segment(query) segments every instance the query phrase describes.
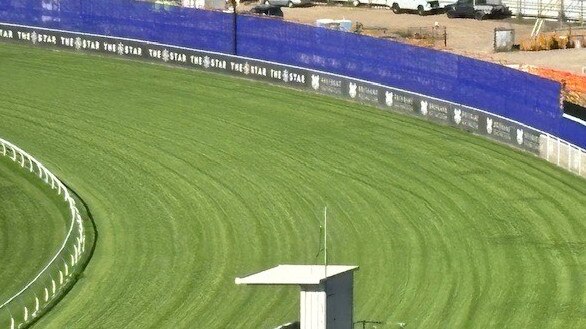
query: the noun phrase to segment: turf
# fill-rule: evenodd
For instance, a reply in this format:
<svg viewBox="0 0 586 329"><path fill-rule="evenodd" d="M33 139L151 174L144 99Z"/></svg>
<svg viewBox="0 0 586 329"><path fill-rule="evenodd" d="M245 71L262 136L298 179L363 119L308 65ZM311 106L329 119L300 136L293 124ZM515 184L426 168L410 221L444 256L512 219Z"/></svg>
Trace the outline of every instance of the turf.
<svg viewBox="0 0 586 329"><path fill-rule="evenodd" d="M45 328L269 328L298 318L298 293L295 287L236 287L233 278L281 263L314 263L318 245L318 229L324 204L329 208L329 253L332 263L361 265L355 280L355 319L385 321L377 328L396 328L399 321L411 328L586 328L586 255L586 182L534 157L462 132L344 101L222 76L126 61L0 44L0 133L38 156L57 174L71 184L88 203L96 219L100 237L95 254L84 275L69 294L35 326Z"/></svg>
<svg viewBox="0 0 586 329"><path fill-rule="evenodd" d="M41 271L44 266L48 264L60 247L65 237L70 223L67 214L68 205L57 197L55 192L45 185L34 175L17 165L7 158L0 155L0 305L17 293Z"/></svg>

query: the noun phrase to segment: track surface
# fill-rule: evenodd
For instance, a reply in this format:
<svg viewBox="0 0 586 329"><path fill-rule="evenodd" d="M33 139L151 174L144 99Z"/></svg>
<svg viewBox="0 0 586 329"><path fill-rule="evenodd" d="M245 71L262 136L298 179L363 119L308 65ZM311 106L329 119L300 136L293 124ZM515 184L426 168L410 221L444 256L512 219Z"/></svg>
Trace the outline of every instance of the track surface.
<svg viewBox="0 0 586 329"><path fill-rule="evenodd" d="M386 321L380 328L395 328L400 320L412 328L586 328L586 219L586 182L531 156L452 129L342 101L232 78L138 63L0 44L0 133L43 159L54 172L68 181L91 206L100 234L96 252L83 277L63 300L36 325L41 328L269 328L297 318L298 296L296 288L250 287L234 286L233 278L280 263L313 263L318 245L318 229L324 204L328 204L332 263L361 265L355 281L356 320L367 319Z"/></svg>
<svg viewBox="0 0 586 329"><path fill-rule="evenodd" d="M20 290L37 275L42 268L49 262L56 253L65 238L68 225L67 204L53 194L49 187L43 185L37 177L17 165L7 158L0 155L0 304L2 304Z"/></svg>

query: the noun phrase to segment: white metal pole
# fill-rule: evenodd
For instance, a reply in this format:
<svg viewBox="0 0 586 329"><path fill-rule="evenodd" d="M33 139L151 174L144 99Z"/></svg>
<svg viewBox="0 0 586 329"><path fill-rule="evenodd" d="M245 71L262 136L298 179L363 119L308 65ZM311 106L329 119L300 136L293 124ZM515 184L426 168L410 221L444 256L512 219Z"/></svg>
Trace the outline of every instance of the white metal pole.
<svg viewBox="0 0 586 329"><path fill-rule="evenodd" d="M325 277L324 275L324 280L327 280L327 205L324 209L324 271Z"/></svg>

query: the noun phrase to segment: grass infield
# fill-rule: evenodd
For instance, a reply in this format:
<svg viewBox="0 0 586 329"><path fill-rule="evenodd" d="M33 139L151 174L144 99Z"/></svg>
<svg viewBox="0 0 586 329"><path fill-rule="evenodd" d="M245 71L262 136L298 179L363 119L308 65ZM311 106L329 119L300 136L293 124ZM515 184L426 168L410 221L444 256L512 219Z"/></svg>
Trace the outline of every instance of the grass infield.
<svg viewBox="0 0 586 329"><path fill-rule="evenodd" d="M69 225L68 205L62 199L36 176L6 157L0 155L0 305L17 293L41 271L49 262L57 252L66 236Z"/></svg>
<svg viewBox="0 0 586 329"><path fill-rule="evenodd" d="M233 278L281 263L315 263L318 246L318 235L324 204L329 211L329 254L332 263L361 265L355 279L355 320L384 320L377 328L396 328L399 321L411 328L586 328L586 182L534 157L457 130L331 98L223 76L119 60L0 44L0 134L32 153L67 182L88 202L101 235L95 253L83 277L60 303L35 325L40 328L269 328L298 318L298 290L293 287L236 287Z"/></svg>

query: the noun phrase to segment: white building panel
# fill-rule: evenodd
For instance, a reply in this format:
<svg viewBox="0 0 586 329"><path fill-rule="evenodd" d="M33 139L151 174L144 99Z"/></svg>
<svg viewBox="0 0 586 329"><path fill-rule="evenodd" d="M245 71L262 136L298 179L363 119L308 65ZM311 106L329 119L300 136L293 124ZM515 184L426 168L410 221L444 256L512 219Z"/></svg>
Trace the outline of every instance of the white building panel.
<svg viewBox="0 0 586 329"><path fill-rule="evenodd" d="M507 5L515 16L539 17L557 19L563 14L566 19L581 21L586 17L586 0L502 0L503 4Z"/></svg>
<svg viewBox="0 0 586 329"><path fill-rule="evenodd" d="M270 269L253 274L243 278L235 278L235 284L258 284L279 285L302 284L313 285L320 284L321 281L325 279L347 271L351 271L357 269L357 266L333 265L328 265L327 269L322 265L279 265Z"/></svg>
<svg viewBox="0 0 586 329"><path fill-rule="evenodd" d="M326 329L326 323L325 319L326 315L326 293L317 286L302 286L300 296L300 323L302 329Z"/></svg>
<svg viewBox="0 0 586 329"><path fill-rule="evenodd" d="M280 265L273 268L244 277L235 279L235 284L260 285L299 285L301 290L300 295L300 329L352 329L353 321L353 272L358 266L330 265L326 266L320 265Z"/></svg>

